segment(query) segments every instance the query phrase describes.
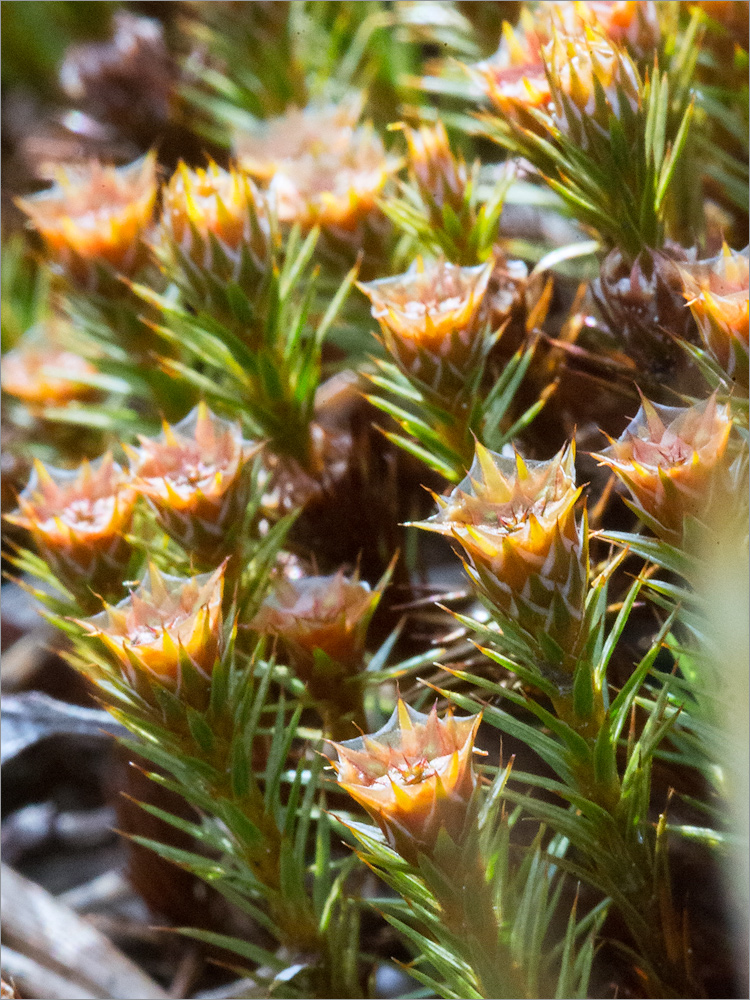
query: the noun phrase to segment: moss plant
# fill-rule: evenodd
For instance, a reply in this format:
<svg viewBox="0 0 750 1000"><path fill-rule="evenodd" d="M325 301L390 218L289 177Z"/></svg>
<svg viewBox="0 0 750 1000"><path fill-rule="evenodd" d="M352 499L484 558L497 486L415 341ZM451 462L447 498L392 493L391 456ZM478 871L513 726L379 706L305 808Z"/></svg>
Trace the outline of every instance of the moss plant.
<svg viewBox="0 0 750 1000"><path fill-rule="evenodd" d="M12 273L4 282L4 393L14 452L38 456L6 516L8 563L66 639L66 657L130 735L122 744L158 785L185 799L191 820L147 801L141 807L179 833L179 842L132 833L135 842L211 884L250 923L244 936L216 925L178 928L202 944L224 949L259 997L378 998L387 967L408 997L719 997L741 988L705 942L710 879L684 882L682 843L707 866L742 849L735 764L738 712L723 733L726 690L716 651L743 645L722 642L700 565L747 561L747 199L747 43L732 4L586 3L201 3L174 5L164 36L163 97L145 149L107 117L120 91L139 93L135 59L93 46L82 94L111 144L79 164L55 163L56 184L35 194L31 176L14 192L29 229L8 244ZM476 30L507 12L494 56Z"/></svg>

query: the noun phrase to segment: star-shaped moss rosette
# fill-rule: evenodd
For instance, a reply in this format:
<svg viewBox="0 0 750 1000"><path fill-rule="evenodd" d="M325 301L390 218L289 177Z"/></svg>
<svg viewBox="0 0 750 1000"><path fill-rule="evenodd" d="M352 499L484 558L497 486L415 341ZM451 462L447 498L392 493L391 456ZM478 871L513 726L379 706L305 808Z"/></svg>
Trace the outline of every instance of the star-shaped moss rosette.
<svg viewBox="0 0 750 1000"><path fill-rule="evenodd" d="M40 554L85 609L102 606L98 596L107 597L122 593L122 581L133 550L125 536L130 527L136 495L123 471L114 461L110 452L94 462L85 462L76 470L56 469L35 461L29 483L20 495L18 512L6 517L10 522L29 530Z"/></svg>
<svg viewBox="0 0 750 1000"><path fill-rule="evenodd" d="M470 266L485 262L494 252L496 259L502 255L495 243L497 236L497 221L500 217L511 172L506 170L489 198L478 199L477 192L479 161L469 167L461 154L452 149L444 124L439 121L414 128L403 126L408 152L409 183L401 184L399 196L389 195L381 204L387 217L410 239L410 245L420 248L423 252L439 254L455 265Z"/></svg>
<svg viewBox="0 0 750 1000"><path fill-rule="evenodd" d="M372 303L372 315L380 324L385 346L404 375L425 390L429 398L450 407L459 399L474 393L488 353L498 336L488 332L483 303L492 270L492 261L473 267L460 267L442 260L427 265L418 257L407 273L357 285Z"/></svg>
<svg viewBox="0 0 750 1000"><path fill-rule="evenodd" d="M525 127L535 129L534 119L526 113L530 109L546 109L552 97L541 54L541 46L547 36L536 29L528 10L522 9L519 27L515 29L507 22L503 22L503 32L498 50L492 57L474 65L468 66L467 70L496 109Z"/></svg>
<svg viewBox="0 0 750 1000"><path fill-rule="evenodd" d="M131 278L148 257L143 240L151 226L157 192L156 157L153 152L129 165L115 168L93 160L84 166L70 167L60 171L57 182L53 187L17 201L43 239L52 268L76 285L93 292L100 287L101 267Z"/></svg>
<svg viewBox="0 0 750 1000"><path fill-rule="evenodd" d="M624 114L636 112L640 106L642 86L636 66L626 51L608 40L594 28L584 23L582 31L567 35L553 29L552 39L543 46L542 53L550 86L553 109L553 118L558 128L583 149L588 149L594 140L592 133L596 131L604 139L608 137L611 118L622 119Z"/></svg>
<svg viewBox="0 0 750 1000"><path fill-rule="evenodd" d="M304 577L298 580L279 580L273 592L266 597L250 626L258 632L279 636L290 651L296 668L304 679L313 670L315 651L319 650L332 660L356 671L362 663L368 626L382 594L382 588L371 589L367 583L358 579L356 574L348 579L341 570L334 575Z"/></svg>
<svg viewBox="0 0 750 1000"><path fill-rule="evenodd" d="M87 633L100 639L115 658L124 675L143 693L150 679L177 691L183 687L185 669L190 668L204 682L209 679L222 646L222 604L224 564L209 574L181 578L162 573L152 563L139 586L126 599L113 606L107 605L101 613L78 622Z"/></svg>
<svg viewBox="0 0 750 1000"><path fill-rule="evenodd" d="M352 721L361 727L366 727L361 688L355 680L363 671L368 627L390 576L390 569L373 589L356 574L348 579L342 571L329 576L312 576L294 580L281 579L263 602L249 627L259 633L276 636L281 642L297 675L306 682L311 697L319 702L327 733L337 737L352 733Z"/></svg>
<svg viewBox="0 0 750 1000"><path fill-rule="evenodd" d="M162 247L176 247L199 268L224 281L237 280L244 266L243 254L249 254L256 270L261 270L269 255L270 228L264 200L251 180L245 173L233 168L226 170L211 161L206 169L191 170L181 161L162 193L162 208L159 235Z"/></svg>
<svg viewBox="0 0 750 1000"><path fill-rule="evenodd" d="M684 295L697 324L705 346L730 379L747 390L748 386L748 334L750 305L749 288L750 253L747 247L741 251L733 251L725 243L722 252L714 258L690 264L686 263L679 266L684 285Z"/></svg>
<svg viewBox="0 0 750 1000"><path fill-rule="evenodd" d="M32 340L24 338L17 346L3 355L0 375L3 392L23 402L33 414L40 414L49 407L63 407L70 403L89 399L98 392L88 381L99 374L96 367L81 356L59 345L41 338Z"/></svg>
<svg viewBox="0 0 750 1000"><path fill-rule="evenodd" d="M498 51L490 58L467 68L496 108L532 130L538 128L533 117L524 113L531 109L546 111L554 98L545 64L547 57L542 51L556 32L571 39L585 37L587 29L616 44L625 45L636 55L650 54L659 40L660 30L655 3L618 0L611 2L586 2L571 1L539 5L533 17L526 8L522 9L518 27L514 28L505 21Z"/></svg>
<svg viewBox="0 0 750 1000"><path fill-rule="evenodd" d="M657 9L653 0L570 0L545 5L545 11L552 25L557 25L567 33L573 33L586 24L594 28L614 42L626 45L639 55L651 53L659 43L660 31Z"/></svg>
<svg viewBox="0 0 750 1000"><path fill-rule="evenodd" d="M367 217L380 214L377 204L389 179L401 166L401 160L388 154L380 138L370 126L361 126L352 132L347 144L338 148L326 148L316 155L306 154L280 164L269 185L268 192L280 222L290 225L298 224L304 232L318 226L335 234L353 233Z"/></svg>
<svg viewBox="0 0 750 1000"><path fill-rule="evenodd" d="M433 125L422 125L417 129L405 128L404 132L408 149L408 162L423 198L427 199L431 219L436 225L444 224L444 212L446 207L458 217L462 211L469 182L469 171L463 158L455 155L451 149L444 123L439 121Z"/></svg>
<svg viewBox="0 0 750 1000"><path fill-rule="evenodd" d="M475 737L482 715L456 719L450 711L440 720L434 706L429 714L421 714L400 700L387 724L375 733L332 745L339 756L333 763L341 787L364 808L381 828L390 846L411 864L416 864L419 853L432 853L441 831L445 831L455 844L460 845L478 781L472 762Z"/></svg>
<svg viewBox="0 0 750 1000"><path fill-rule="evenodd" d="M715 393L707 400L686 408L657 405L643 398L639 411L617 440L610 439L610 447L593 456L613 471L629 490L632 500L624 500L644 523L661 539L677 547L682 543L686 515L711 525L713 501L720 502L730 483L728 444L733 427L728 405L718 405Z"/></svg>
<svg viewBox="0 0 750 1000"><path fill-rule="evenodd" d="M303 158L342 153L350 146L354 132L361 115L364 99L362 94L353 94L335 104L310 105L304 108L291 108L283 115L269 120L256 133L238 132L234 135L233 151L240 169L261 181L270 181L278 170Z"/></svg>
<svg viewBox="0 0 750 1000"><path fill-rule="evenodd" d="M467 477L446 497L434 496L440 509L436 515L413 526L444 535L460 545L465 555L464 566L472 580L499 614L501 619L523 629L534 646L543 632L559 649L557 666L571 665L580 636L588 579L588 549L586 519L577 522L575 506L582 489L575 484L574 445L568 445L549 461L524 461L517 452L513 459L490 451L477 443L475 459Z"/></svg>
<svg viewBox="0 0 750 1000"><path fill-rule="evenodd" d="M608 249L616 246L632 260L645 247L660 249L664 243L665 217L671 210L664 200L687 140L694 109L689 88L666 72L655 74L651 64L653 48L638 67L639 47L657 28L653 9L642 4L630 8L602 3L596 16L593 3L548 4L537 5L534 20L525 19L518 31L506 27L497 56L467 70L490 98L494 110L478 114L484 134L519 157L529 160L546 183L568 204L577 221L596 232ZM658 111L667 105L669 114Z"/></svg>
<svg viewBox="0 0 750 1000"><path fill-rule="evenodd" d="M262 447L261 443L244 441L240 424L216 416L202 402L180 422L172 426L165 423L159 439L139 437L140 448L125 447L129 460L133 488L147 498L164 530L194 558L206 565L215 565L233 550L250 499L251 481L251 463Z"/></svg>

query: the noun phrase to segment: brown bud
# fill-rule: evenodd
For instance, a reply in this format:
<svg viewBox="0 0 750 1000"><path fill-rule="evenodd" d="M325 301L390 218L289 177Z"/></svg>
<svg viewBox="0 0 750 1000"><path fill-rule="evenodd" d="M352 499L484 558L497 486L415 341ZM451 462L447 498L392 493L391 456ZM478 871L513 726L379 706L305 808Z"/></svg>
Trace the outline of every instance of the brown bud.
<svg viewBox="0 0 750 1000"><path fill-rule="evenodd" d="M612 250L603 261L599 276L591 285L592 294L613 334L625 341L624 345L636 363L657 379L674 381L686 369L686 356L672 338L692 339L694 326L683 296L683 281L679 269L688 257L683 249L670 245L659 251L645 249L632 261L617 249Z"/></svg>
<svg viewBox="0 0 750 1000"><path fill-rule="evenodd" d="M157 20L136 16L120 9L114 13L112 38L102 42L90 42L71 46L66 53L60 72L60 82L64 92L94 119L111 124L144 149L160 135L169 117L174 72L165 42L163 26Z"/></svg>

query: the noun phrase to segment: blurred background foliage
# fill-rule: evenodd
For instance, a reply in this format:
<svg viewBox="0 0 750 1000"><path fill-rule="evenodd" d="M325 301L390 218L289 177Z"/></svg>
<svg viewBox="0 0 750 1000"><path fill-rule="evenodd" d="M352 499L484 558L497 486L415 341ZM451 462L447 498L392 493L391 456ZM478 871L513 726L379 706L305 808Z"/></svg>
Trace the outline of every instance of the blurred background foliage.
<svg viewBox="0 0 750 1000"><path fill-rule="evenodd" d="M134 6L127 4L119 4L105 0L13 0L4 0L0 5L2 16L2 34L0 79L4 88L22 85L42 97L51 97L57 93L57 70L68 46L77 41L101 40L107 37L113 13L119 6ZM155 5L141 4L146 7Z"/></svg>

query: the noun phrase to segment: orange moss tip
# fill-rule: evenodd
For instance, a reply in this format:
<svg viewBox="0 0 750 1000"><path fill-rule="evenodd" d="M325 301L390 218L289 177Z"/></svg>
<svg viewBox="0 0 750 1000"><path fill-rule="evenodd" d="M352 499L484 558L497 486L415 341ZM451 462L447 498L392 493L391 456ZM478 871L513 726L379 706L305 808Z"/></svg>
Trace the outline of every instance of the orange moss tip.
<svg viewBox="0 0 750 1000"><path fill-rule="evenodd" d="M610 60L611 45L626 45L637 54L649 54L658 43L660 32L656 6L652 1L618 0L611 2L584 2L572 0L540 5L534 16L523 9L517 29L505 22L499 48L494 56L467 69L497 109L535 131L539 128L534 119L524 115L525 110L551 110L555 89L564 91L588 108L593 94L592 76L597 75L602 83L626 82L626 94L632 89L628 84L633 74L621 70ZM557 85L551 88L545 64L557 78ZM592 39L598 39L593 53L586 53ZM581 66L566 66L566 60L581 61ZM549 45L557 37L557 47Z"/></svg>
<svg viewBox="0 0 750 1000"><path fill-rule="evenodd" d="M517 453L511 458L491 451L477 442L475 458L468 475L453 490L447 498L436 496L440 511L425 522L415 522L416 526L458 538L463 545L471 539L493 539L498 545L506 537L516 548L542 541L541 536L551 533L558 521L570 513L581 491L575 484L575 450L573 442L547 462L526 461Z"/></svg>
<svg viewBox="0 0 750 1000"><path fill-rule="evenodd" d="M603 136L608 134L610 118L621 118L623 106L628 104L633 113L640 107L642 98L642 85L636 66L626 51L586 24L580 33L566 34L553 30L551 40L544 45L542 51L551 86L555 121L560 129L585 147L590 142L584 122L597 127Z"/></svg>
<svg viewBox="0 0 750 1000"><path fill-rule="evenodd" d="M71 470L55 469L35 461L29 483L19 496L19 510L6 518L29 531L40 554L70 590L88 605L93 594L109 595L121 592L122 579L132 552L132 547L125 537L131 524L136 495L122 469L113 460L110 452L93 463L85 461L80 468Z"/></svg>
<svg viewBox="0 0 750 1000"><path fill-rule="evenodd" d="M96 264L104 264L130 277L145 258L141 239L151 224L157 192L156 155L152 152L134 162L119 168L104 165L94 159L84 166L71 167L60 171L57 183L49 189L16 201L43 238L52 263L73 282L90 287L96 283Z"/></svg>
<svg viewBox="0 0 750 1000"><path fill-rule="evenodd" d="M270 234L267 209L265 201L247 175L234 168L226 170L211 161L207 168L191 170L181 161L162 193L163 202L160 223L160 236L171 238L199 265L209 269L212 264L211 236L215 238L226 253L236 258L243 246L252 249L258 258L265 258Z"/></svg>
<svg viewBox="0 0 750 1000"><path fill-rule="evenodd" d="M713 258L679 266L684 288L684 294L706 346L729 376L744 386L748 387L748 349L750 308L749 291L750 252L747 247L741 251L733 251L725 243L722 252Z"/></svg>
<svg viewBox="0 0 750 1000"><path fill-rule="evenodd" d="M635 507L656 534L674 544L680 544L684 519L687 514L700 518L708 512L714 484L726 471L727 448L732 427L729 405L718 405L715 392L709 399L687 408L660 406L643 398L641 407L622 435L605 450L592 456L613 470L631 492Z"/></svg>
<svg viewBox="0 0 750 1000"><path fill-rule="evenodd" d="M318 157L345 153L351 142L364 105L364 95L354 92L336 104L312 104L302 109L292 107L284 115L271 119L254 133L235 132L233 150L240 169L259 180L270 181L276 171L305 157Z"/></svg>
<svg viewBox="0 0 750 1000"><path fill-rule="evenodd" d="M337 105L312 105L304 109L293 108L284 115L269 122L254 135L236 134L234 146L239 169L268 184L268 196L280 221L290 225L298 224L306 231L318 225L331 230L353 231L363 219L377 210L377 202L390 176L401 167L401 160L387 154L381 140L371 126L357 126L364 99L357 93Z"/></svg>
<svg viewBox="0 0 750 1000"><path fill-rule="evenodd" d="M78 622L90 635L98 637L116 657L127 674L133 678L132 670L136 668L162 682L180 688L182 660L186 656L197 671L208 677L220 652L222 623L222 601L225 563L212 573L189 577L178 577L162 573L151 563L137 590L115 606L107 605L102 613Z"/></svg>
<svg viewBox="0 0 750 1000"><path fill-rule="evenodd" d="M96 392L85 380L98 374L97 369L83 357L52 343L22 343L6 353L2 358L1 382L3 391L23 402L35 412L48 407L57 407L89 398Z"/></svg>
<svg viewBox="0 0 750 1000"><path fill-rule="evenodd" d="M165 423L162 434L156 440L140 437L140 448L125 447L134 489L147 498L158 515L164 529L191 554L206 562L215 564L226 555L235 529L241 523L249 501L250 479L247 473L251 461L260 451L262 443L244 441L240 424L218 417L209 410L205 403L201 403L180 422L172 426Z"/></svg>
<svg viewBox="0 0 750 1000"><path fill-rule="evenodd" d="M613 42L627 45L638 54L648 54L659 44L660 30L657 8L653 0L572 0L572 2L558 2L546 5L551 22L567 33L576 33L584 24L596 30Z"/></svg>
<svg viewBox="0 0 750 1000"><path fill-rule="evenodd" d="M463 159L455 156L451 149L443 122L438 121L435 125L422 125L418 129L404 128L409 154L409 162L420 188L434 204L440 208L448 203L457 213L462 206L469 179L468 170Z"/></svg>
<svg viewBox="0 0 750 1000"><path fill-rule="evenodd" d="M487 290L494 261L473 267L460 267L441 260L426 265L418 258L405 274L357 285L372 302L372 316L379 321L385 346L399 367L408 378L416 380L431 397L450 407L456 399L465 396L471 377L484 362L488 352L498 335L489 329L491 305L487 300Z"/></svg>
<svg viewBox="0 0 750 1000"><path fill-rule="evenodd" d="M439 513L413 526L445 535L463 548L466 558L465 568L475 584L495 606L535 638L542 629L565 651L576 639L582 618L588 568L585 516L579 524L575 508L582 489L575 486L574 447L571 443L549 462L525 461L517 452L513 458L492 452L478 444L475 458L468 475L447 497L436 497Z"/></svg>
<svg viewBox="0 0 750 1000"><path fill-rule="evenodd" d="M282 579L265 599L250 626L256 632L279 636L288 647L300 674L308 673L313 669L315 651L320 650L334 661L354 670L362 665L367 629L381 596L382 588L371 590L368 584L355 577L348 579L340 572L330 576L312 576L293 581Z"/></svg>
<svg viewBox="0 0 750 1000"><path fill-rule="evenodd" d="M204 403L200 403L181 421L173 426L165 423L160 438L152 439L139 436L140 448L126 447L134 489L158 503L166 505L180 511L186 511L205 502L219 502L233 486L242 468L262 449L262 443L243 440L241 424L218 417Z"/></svg>
<svg viewBox="0 0 750 1000"><path fill-rule="evenodd" d="M136 497L127 477L109 452L93 463L86 461L77 469L56 469L35 460L29 482L19 497L19 511L7 518L12 522L28 529L45 549L62 549L79 544L107 546L113 537L122 535L129 525Z"/></svg>
<svg viewBox="0 0 750 1000"><path fill-rule="evenodd" d="M478 782L471 762L475 738L482 714L456 719L450 710L441 721L435 708L428 714L419 713L400 699L387 724L375 733L340 743L332 743L338 758L333 764L340 784L371 816L382 829L390 845L411 863L416 863L419 852L431 852L441 830L445 830L454 842L460 843L471 800Z"/></svg>
<svg viewBox="0 0 750 1000"><path fill-rule="evenodd" d="M546 36L540 36L528 14L524 10L519 28L515 30L508 22L504 22L501 40L497 51L491 58L466 68L497 109L513 118L521 111L531 109L545 109L550 102L551 94L541 55L541 45Z"/></svg>
<svg viewBox="0 0 750 1000"><path fill-rule="evenodd" d="M444 356L453 351L452 335L456 333L463 344L468 344L481 322L481 308L492 270L493 262L471 267L460 267L441 259L426 266L420 257L415 260L407 273L357 285L371 301L373 318L378 320L384 332L396 338L407 348L421 347L434 354Z"/></svg>
<svg viewBox="0 0 750 1000"><path fill-rule="evenodd" d="M387 154L380 137L368 126L353 130L348 145L339 149L303 156L296 160L283 162L273 175L268 191L279 220L289 225L299 224L304 231L317 226L331 230L353 231L361 221L378 210L377 203L389 179L402 165L401 160Z"/></svg>

